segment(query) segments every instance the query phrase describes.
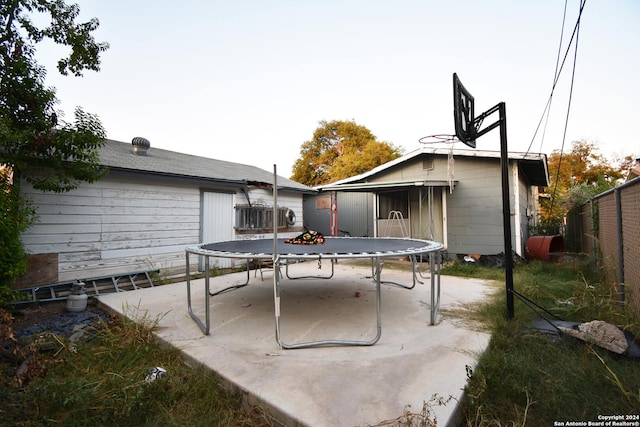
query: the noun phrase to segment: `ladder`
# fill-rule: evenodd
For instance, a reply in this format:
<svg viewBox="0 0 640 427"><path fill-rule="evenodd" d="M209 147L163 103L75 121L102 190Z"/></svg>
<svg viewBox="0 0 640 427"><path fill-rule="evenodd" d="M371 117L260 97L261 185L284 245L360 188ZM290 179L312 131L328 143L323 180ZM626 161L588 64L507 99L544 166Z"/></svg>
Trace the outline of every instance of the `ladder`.
<svg viewBox="0 0 640 427"><path fill-rule="evenodd" d="M395 210L389 211L388 220L386 224L385 231L382 237L392 237L392 232L397 228L399 228L402 235L401 237L406 238L410 237L404 221L403 215L401 211Z"/></svg>
<svg viewBox="0 0 640 427"><path fill-rule="evenodd" d="M154 287L153 280L151 276L152 273L156 273L160 270L148 270L122 274L85 279L74 281L13 290L10 292L14 295L15 305L65 300L71 293L72 287L74 283L82 282L85 283L85 291L88 296L98 296L103 294Z"/></svg>

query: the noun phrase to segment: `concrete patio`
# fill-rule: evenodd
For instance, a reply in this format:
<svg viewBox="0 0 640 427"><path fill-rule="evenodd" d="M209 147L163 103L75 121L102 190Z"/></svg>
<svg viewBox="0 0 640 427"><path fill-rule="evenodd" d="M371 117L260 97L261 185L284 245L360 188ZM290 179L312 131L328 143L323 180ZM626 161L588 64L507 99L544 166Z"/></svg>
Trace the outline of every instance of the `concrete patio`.
<svg viewBox="0 0 640 427"><path fill-rule="evenodd" d="M458 403L462 398L467 378L466 365L473 366L488 344L489 336L462 319L458 311L483 299L496 288L481 280L442 276L442 302L436 326L429 325L430 280L423 277L413 290L382 284L382 336L375 345L364 347L333 346L291 350L282 350L276 343L272 271L264 271L264 281L252 271L249 286L211 298L211 334L205 336L188 314L186 284L180 283L101 296L98 301L109 310L135 318L159 319L157 338L182 351L186 359L203 365L217 373L228 388L243 394L248 404L259 405L273 417L275 423L287 426L370 426L400 417L407 408L413 413L420 413L424 403L435 397L450 399L445 406L433 405L430 410L439 425L454 425L459 414ZM364 264L341 260L335 267L335 276L329 280L317 279L281 280L281 339L287 343L331 339L366 340L376 335L375 285L371 279L371 268ZM319 271L317 261L290 265L291 276L329 274L331 267L327 261ZM192 281L193 310L204 319L205 307L204 279ZM246 281L247 273L236 273L211 279L211 291ZM382 279L411 284L411 272L384 268Z"/></svg>

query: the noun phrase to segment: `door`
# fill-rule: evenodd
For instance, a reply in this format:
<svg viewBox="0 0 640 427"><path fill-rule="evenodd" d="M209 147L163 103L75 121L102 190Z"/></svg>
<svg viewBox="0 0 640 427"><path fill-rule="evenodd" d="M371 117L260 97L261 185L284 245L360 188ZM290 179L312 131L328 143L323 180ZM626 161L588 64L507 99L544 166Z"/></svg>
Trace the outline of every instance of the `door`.
<svg viewBox="0 0 640 427"><path fill-rule="evenodd" d="M230 193L223 193L207 191L201 192L201 242L206 243L233 240L234 236L234 194ZM215 258L210 258L210 267L223 268L228 268L232 267L231 259ZM204 270L204 260L200 258L199 263L200 271Z"/></svg>

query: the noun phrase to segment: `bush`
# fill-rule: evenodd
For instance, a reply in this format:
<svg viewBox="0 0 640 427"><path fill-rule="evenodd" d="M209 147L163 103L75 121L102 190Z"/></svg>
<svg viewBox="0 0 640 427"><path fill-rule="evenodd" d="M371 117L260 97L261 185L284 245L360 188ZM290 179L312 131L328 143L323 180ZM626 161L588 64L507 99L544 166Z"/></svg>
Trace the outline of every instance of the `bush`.
<svg viewBox="0 0 640 427"><path fill-rule="evenodd" d="M2 212L0 216L0 307L8 304L8 294L10 287L27 269L26 254L20 238L22 232L29 228L36 220L35 211L28 200L21 198L18 184L13 184L4 174L0 174L0 206L2 206Z"/></svg>

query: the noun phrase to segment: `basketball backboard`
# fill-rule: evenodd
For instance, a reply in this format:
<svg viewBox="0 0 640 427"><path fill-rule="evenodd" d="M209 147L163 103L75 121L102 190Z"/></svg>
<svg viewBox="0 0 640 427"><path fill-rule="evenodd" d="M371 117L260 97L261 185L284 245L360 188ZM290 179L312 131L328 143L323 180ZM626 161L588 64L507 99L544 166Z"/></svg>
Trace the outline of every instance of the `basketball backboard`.
<svg viewBox="0 0 640 427"><path fill-rule="evenodd" d="M475 115L474 106L474 98L465 88L462 84L456 73L453 73L454 116L455 134L462 142L472 148L476 148L476 130L474 124Z"/></svg>

